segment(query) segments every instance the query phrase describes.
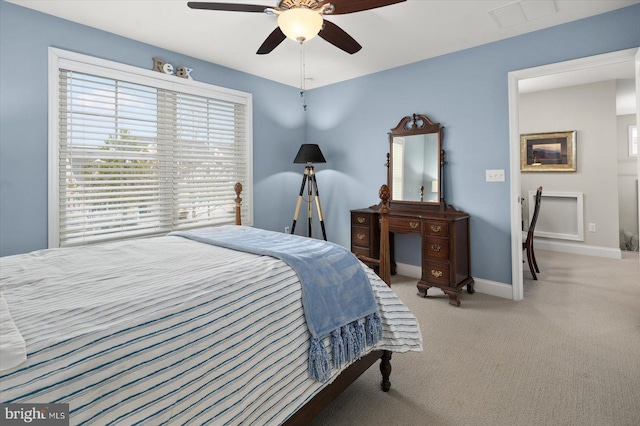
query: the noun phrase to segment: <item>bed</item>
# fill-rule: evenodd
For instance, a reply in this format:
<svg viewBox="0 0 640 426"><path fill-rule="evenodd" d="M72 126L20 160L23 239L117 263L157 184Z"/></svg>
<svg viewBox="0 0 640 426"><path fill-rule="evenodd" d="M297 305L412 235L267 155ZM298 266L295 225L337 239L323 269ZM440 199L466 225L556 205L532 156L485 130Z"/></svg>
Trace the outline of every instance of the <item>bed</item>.
<svg viewBox="0 0 640 426"><path fill-rule="evenodd" d="M86 247L45 250L0 258L2 333L18 332L25 342L26 359L12 367L3 360L0 375L0 403L69 403L71 424L273 424L305 424L371 365L380 360L383 390L390 389L391 352L422 351L422 339L416 319L381 278L359 261L359 267L368 279L381 327L379 341L362 347L355 360L333 364L323 381L310 375L310 346L314 339L306 319L300 277L290 265L277 257L244 252L172 234L160 237L115 242ZM236 226L222 228L246 229L239 225L240 188L236 191ZM319 336L324 348L336 347L331 336Z"/></svg>

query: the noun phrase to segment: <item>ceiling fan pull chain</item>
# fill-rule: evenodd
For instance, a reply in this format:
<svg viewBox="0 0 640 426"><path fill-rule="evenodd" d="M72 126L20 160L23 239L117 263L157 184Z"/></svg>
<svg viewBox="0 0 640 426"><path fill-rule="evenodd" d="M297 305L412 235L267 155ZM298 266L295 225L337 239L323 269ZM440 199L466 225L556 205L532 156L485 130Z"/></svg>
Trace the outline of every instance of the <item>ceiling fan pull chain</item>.
<svg viewBox="0 0 640 426"><path fill-rule="evenodd" d="M306 111L307 107L306 100L304 96L305 90L305 69L304 50L304 46L301 42L300 47L300 64L301 70L300 93L303 103L303 110Z"/></svg>

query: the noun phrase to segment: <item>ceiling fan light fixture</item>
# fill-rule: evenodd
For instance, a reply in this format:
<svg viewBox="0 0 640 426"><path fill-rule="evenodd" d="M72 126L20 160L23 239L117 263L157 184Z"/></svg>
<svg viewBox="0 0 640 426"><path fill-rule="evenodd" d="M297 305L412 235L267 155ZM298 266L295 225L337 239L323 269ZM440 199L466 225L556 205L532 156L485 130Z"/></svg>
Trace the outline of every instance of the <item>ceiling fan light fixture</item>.
<svg viewBox="0 0 640 426"><path fill-rule="evenodd" d="M289 38L300 43L310 40L318 34L322 28L323 22L323 18L317 11L302 7L282 11L278 17L278 24L283 33Z"/></svg>

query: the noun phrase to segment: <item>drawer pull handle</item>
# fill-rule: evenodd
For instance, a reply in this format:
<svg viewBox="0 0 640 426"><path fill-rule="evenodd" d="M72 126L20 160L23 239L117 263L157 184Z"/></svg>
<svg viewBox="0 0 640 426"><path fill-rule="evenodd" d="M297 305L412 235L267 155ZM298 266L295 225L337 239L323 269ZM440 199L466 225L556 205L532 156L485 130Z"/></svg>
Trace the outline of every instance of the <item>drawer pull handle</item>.
<svg viewBox="0 0 640 426"><path fill-rule="evenodd" d="M436 252L440 252L441 248L441 246L437 244L435 244L435 243L431 245L432 250Z"/></svg>
<svg viewBox="0 0 640 426"><path fill-rule="evenodd" d="M364 239L366 235L361 233L357 233L359 234L356 234L356 236L358 240L362 240Z"/></svg>
<svg viewBox="0 0 640 426"><path fill-rule="evenodd" d="M418 222L409 222L411 228L414 229L419 228L417 227L421 224Z"/></svg>
<svg viewBox="0 0 640 426"><path fill-rule="evenodd" d="M442 277L443 273L442 271L438 270L433 270L432 268L431 273L435 278L439 278Z"/></svg>
<svg viewBox="0 0 640 426"><path fill-rule="evenodd" d="M440 232L442 228L441 227L440 225L431 225L431 227L432 231L436 232Z"/></svg>
<svg viewBox="0 0 640 426"><path fill-rule="evenodd" d="M361 224L365 222L365 218L363 217L357 217L357 222Z"/></svg>

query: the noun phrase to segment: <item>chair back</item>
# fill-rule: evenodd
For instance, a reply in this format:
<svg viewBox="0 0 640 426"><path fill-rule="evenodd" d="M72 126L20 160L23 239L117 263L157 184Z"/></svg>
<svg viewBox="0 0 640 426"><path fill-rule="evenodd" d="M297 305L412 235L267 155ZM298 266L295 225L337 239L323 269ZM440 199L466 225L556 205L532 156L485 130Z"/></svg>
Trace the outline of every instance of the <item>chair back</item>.
<svg viewBox="0 0 640 426"><path fill-rule="evenodd" d="M537 190L535 200L535 205L528 232L529 233L533 234L537 221L539 213L541 201L542 191L542 186L541 186L537 188Z"/></svg>

